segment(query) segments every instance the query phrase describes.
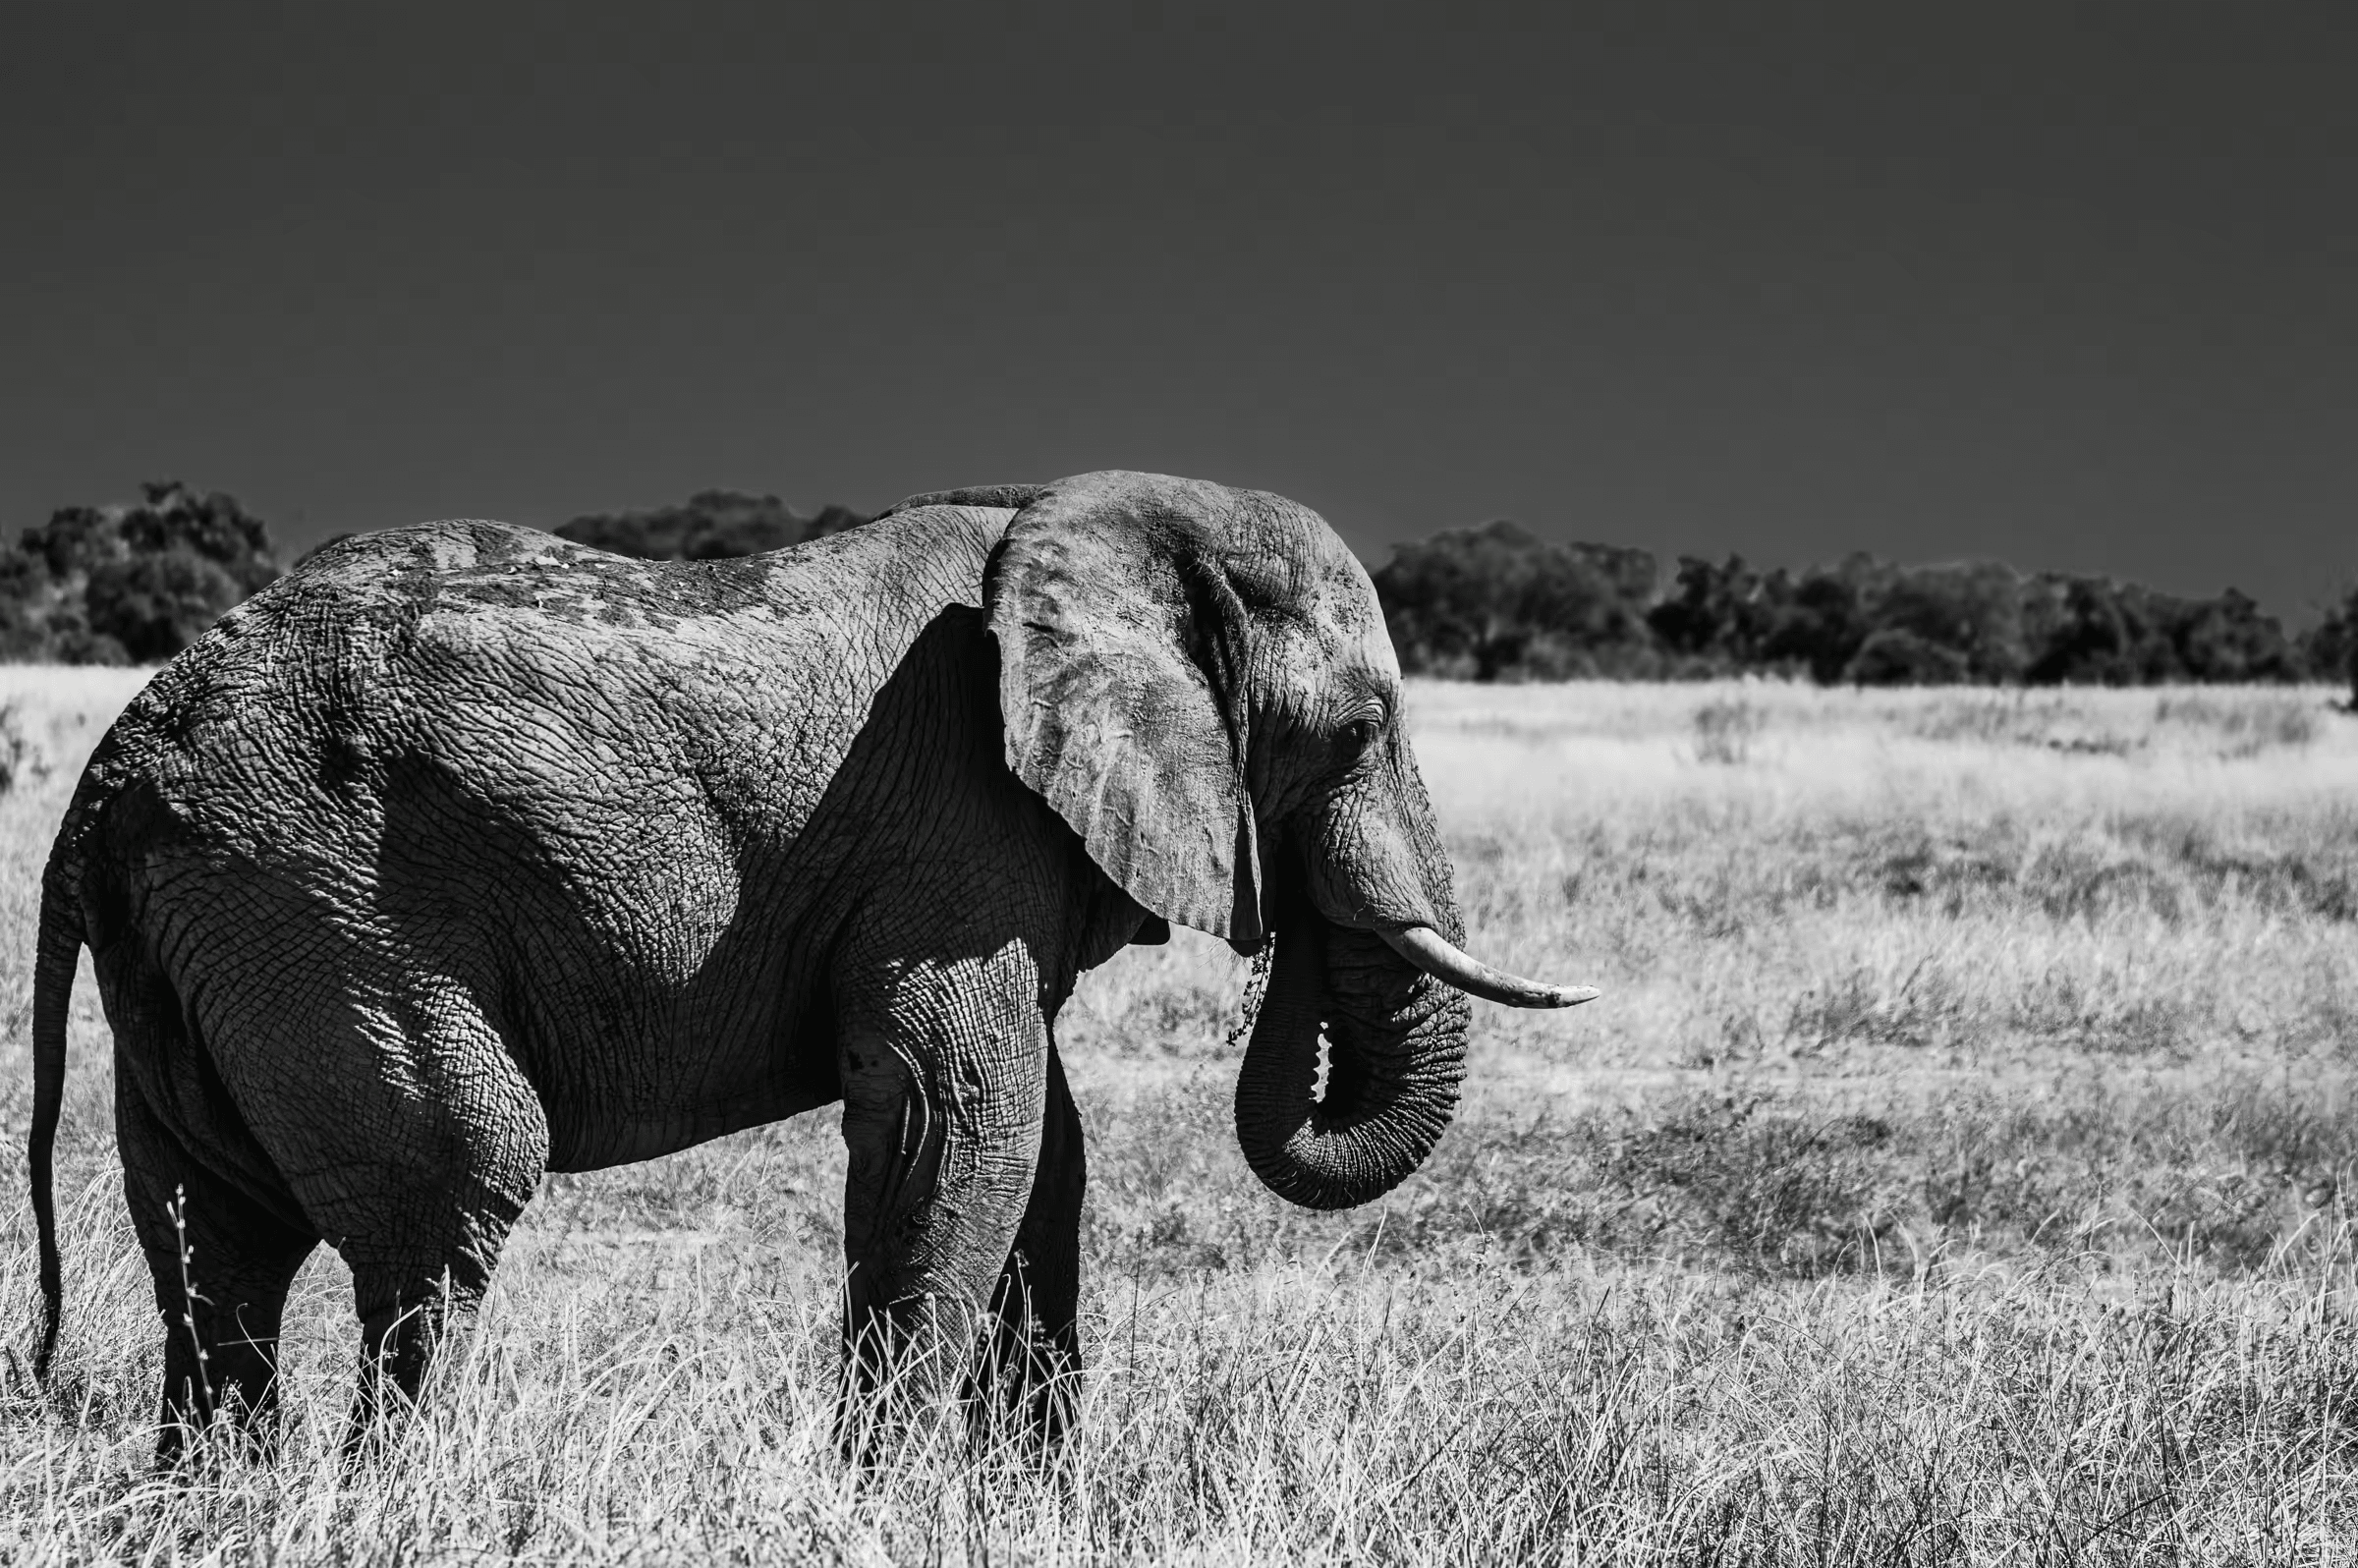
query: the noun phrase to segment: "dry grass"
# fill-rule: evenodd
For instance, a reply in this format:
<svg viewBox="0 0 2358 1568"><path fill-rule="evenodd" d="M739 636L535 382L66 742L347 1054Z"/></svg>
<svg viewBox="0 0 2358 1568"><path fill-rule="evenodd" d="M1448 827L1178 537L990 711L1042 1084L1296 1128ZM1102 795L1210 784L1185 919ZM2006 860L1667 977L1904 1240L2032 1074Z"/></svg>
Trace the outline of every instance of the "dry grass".
<svg viewBox="0 0 2358 1568"><path fill-rule="evenodd" d="M355 1338L340 1264L315 1259L290 1315L294 1427L276 1470L231 1460L185 1485L144 1475L158 1335L112 1174L106 1048L86 980L78 1000L67 1134L70 1320L49 1400L11 1377L0 1410L0 1551L10 1559L1073 1561L2345 1562L2358 1556L2358 1128L2345 1113L2358 1055L2358 727L2318 692L1982 694L1599 686L1415 690L1412 718L1481 952L1607 992L1571 1015L1478 1011L1469 1104L1428 1169L1379 1205L1334 1217L1286 1209L1245 1172L1226 1125L1239 963L1201 939L1131 952L1085 982L1063 1031L1092 1144L1087 1328L1094 1372L1070 1465L1045 1479L996 1455L918 1451L860 1481L829 1443L840 1146L824 1112L636 1168L551 1180L513 1243L477 1340L397 1452L352 1482L333 1463ZM133 683L116 675L0 672L28 756L0 810L0 1123L22 1136L34 873L80 758ZM17 1202L0 1260L0 1317L22 1341L34 1310L28 1222Z"/></svg>

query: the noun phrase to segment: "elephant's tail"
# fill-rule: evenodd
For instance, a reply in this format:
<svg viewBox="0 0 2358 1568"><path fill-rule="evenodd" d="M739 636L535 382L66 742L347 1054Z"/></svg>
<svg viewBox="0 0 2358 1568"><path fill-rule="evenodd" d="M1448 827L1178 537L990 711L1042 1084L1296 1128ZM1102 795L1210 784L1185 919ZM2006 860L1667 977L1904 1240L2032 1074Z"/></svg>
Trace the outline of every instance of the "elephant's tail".
<svg viewBox="0 0 2358 1568"><path fill-rule="evenodd" d="M62 1263L57 1232L52 1173L55 1139L60 1119L67 1058L67 1024L84 935L80 901L60 855L54 857L44 877L34 974L32 1019L34 1094L28 1148L30 1193L37 1230L39 1281L43 1302L43 1323L32 1366L36 1379L46 1380L60 1327L63 1302Z"/></svg>

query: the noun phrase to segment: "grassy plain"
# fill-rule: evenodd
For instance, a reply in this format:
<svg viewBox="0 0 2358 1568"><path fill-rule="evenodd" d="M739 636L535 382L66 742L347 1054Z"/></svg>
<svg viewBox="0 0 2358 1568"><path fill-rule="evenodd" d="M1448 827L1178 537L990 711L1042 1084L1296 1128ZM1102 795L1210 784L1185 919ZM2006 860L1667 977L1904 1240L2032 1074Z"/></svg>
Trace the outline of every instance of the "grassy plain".
<svg viewBox="0 0 2358 1568"><path fill-rule="evenodd" d="M830 1111L597 1176L552 1177L514 1240L477 1336L395 1453L350 1482L334 1463L356 1341L342 1266L323 1251L305 1271L289 1320L293 1428L277 1469L231 1461L180 1486L145 1476L159 1335L113 1174L107 1045L86 976L77 999L64 1148L69 1315L55 1389L37 1399L11 1364L0 1399L0 1556L12 1561L1032 1561L2326 1563L2358 1558L2358 724L2317 691L1860 694L1756 686L1420 687L1411 716L1479 953L1514 968L1603 986L1602 1001L1556 1016L1477 1007L1468 1102L1432 1161L1387 1201L1338 1217L1294 1212L1258 1188L1235 1151L1226 1110L1243 965L1205 939L1131 951L1084 982L1062 1032L1091 1142L1086 1327L1093 1372L1071 1464L1045 1480L987 1454L913 1452L862 1483L835 1459L829 1434L841 1154ZM35 874L81 759L137 680L107 673L0 671L29 753L0 810L0 1134L22 1147ZM35 1313L29 1218L12 1186L0 1245L0 1325L22 1347Z"/></svg>

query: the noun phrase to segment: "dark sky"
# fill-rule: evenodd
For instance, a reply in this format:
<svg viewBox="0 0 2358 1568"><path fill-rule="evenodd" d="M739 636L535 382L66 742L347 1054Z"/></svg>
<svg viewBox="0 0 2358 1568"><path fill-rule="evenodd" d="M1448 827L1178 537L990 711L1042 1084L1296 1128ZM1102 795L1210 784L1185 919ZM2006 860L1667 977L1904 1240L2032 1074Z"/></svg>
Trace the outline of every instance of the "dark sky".
<svg viewBox="0 0 2358 1568"><path fill-rule="evenodd" d="M723 485L873 508L915 489L1132 466L1278 489L1318 507L1370 558L1439 528L1511 515L1544 533L1797 564L1854 550L2130 575L2183 592L2239 585L2293 618L2358 571L2358 41L2351 7L2204 4L1552 6L1526 25L1477 8L959 7L953 15L860 6L856 28L807 26L802 8L575 4L204 7L19 7L0 52L0 528L168 476L236 492L297 545L330 532L466 514L543 524Z"/></svg>

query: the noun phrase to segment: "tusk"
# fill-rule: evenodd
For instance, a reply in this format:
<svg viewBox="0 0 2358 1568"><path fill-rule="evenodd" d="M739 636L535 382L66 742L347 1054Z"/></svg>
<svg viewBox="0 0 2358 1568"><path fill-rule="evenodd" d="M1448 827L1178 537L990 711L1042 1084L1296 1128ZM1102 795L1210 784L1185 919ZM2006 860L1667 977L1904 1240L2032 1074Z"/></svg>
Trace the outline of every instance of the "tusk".
<svg viewBox="0 0 2358 1568"><path fill-rule="evenodd" d="M1421 971L1474 996L1518 1008L1564 1008L1592 1000L1600 994L1595 987L1550 985L1505 974L1477 961L1454 946L1430 926L1418 925L1399 931L1378 931L1384 942Z"/></svg>

